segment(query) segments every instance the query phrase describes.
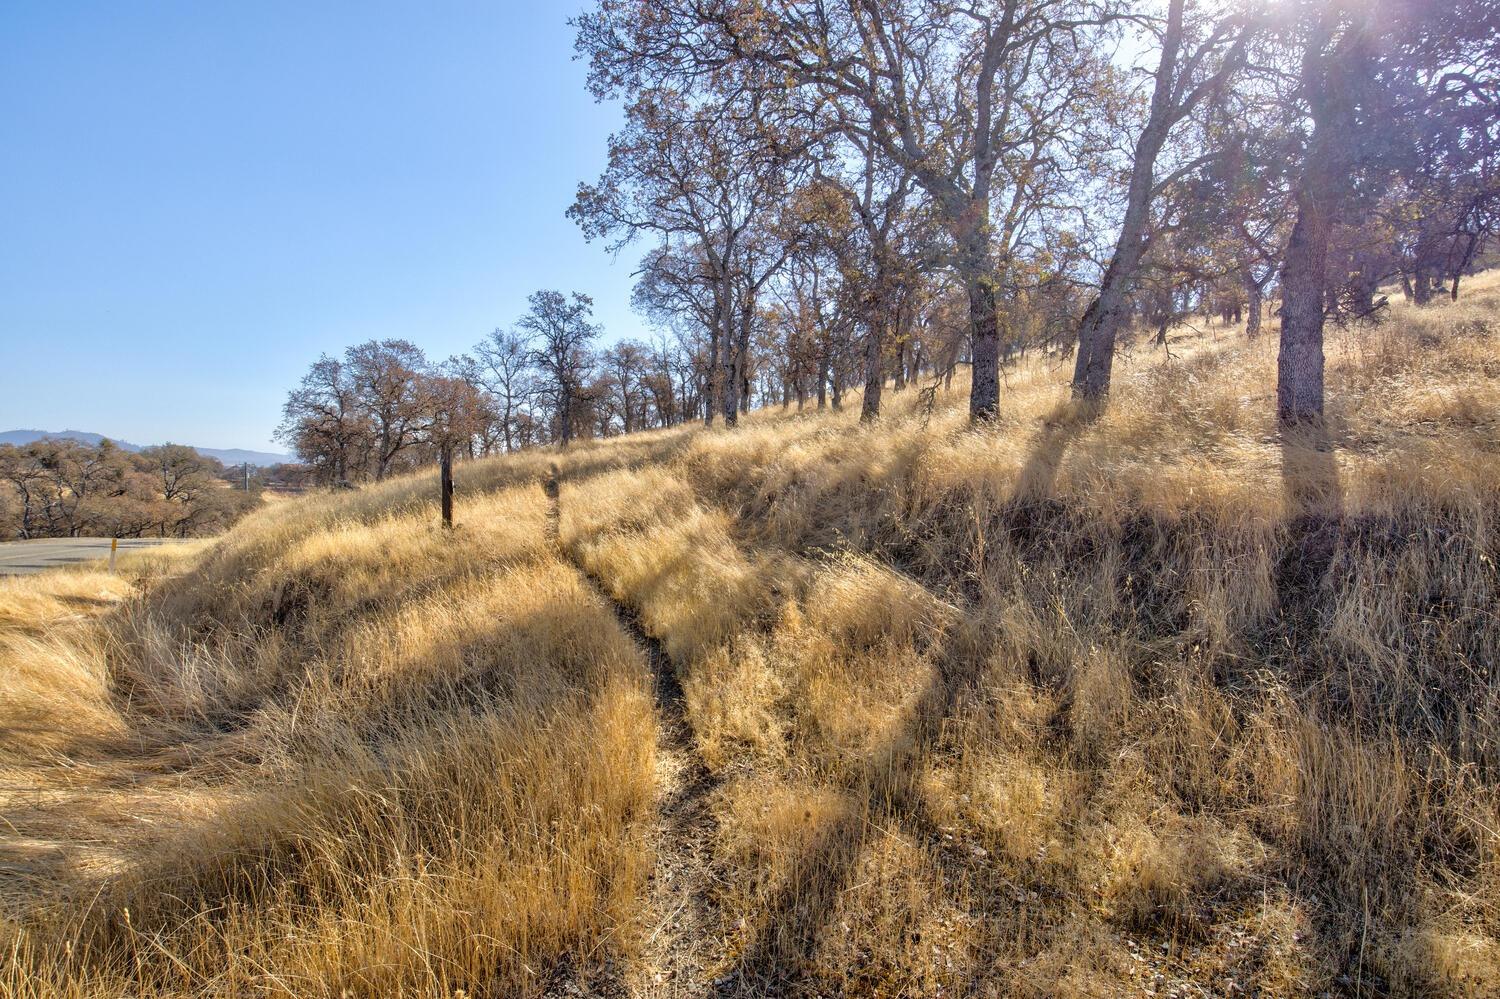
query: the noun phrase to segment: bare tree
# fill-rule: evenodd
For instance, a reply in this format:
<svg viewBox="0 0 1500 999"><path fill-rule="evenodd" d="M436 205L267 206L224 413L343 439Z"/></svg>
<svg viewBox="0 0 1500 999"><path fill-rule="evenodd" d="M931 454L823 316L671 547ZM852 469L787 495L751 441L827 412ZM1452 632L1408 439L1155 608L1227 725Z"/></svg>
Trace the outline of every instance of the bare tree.
<svg viewBox="0 0 1500 999"><path fill-rule="evenodd" d="M784 169L788 159L783 140L767 133L759 95L750 95L748 107L698 107L673 90L646 90L633 95L624 129L610 138L609 165L597 184L581 184L569 213L588 237L610 239L615 250L641 235L652 234L661 240L661 260L692 265L690 280L711 292L712 312L709 324L710 392L714 402L704 415L708 423L719 410L730 425L736 420L739 380L735 368L736 283L741 280L753 288L763 281L750 263L764 255L747 244L747 233L785 194ZM672 278L681 291L686 273ZM733 98L719 93L715 98L729 104Z"/></svg>
<svg viewBox="0 0 1500 999"><path fill-rule="evenodd" d="M363 456L369 451L370 423L360 404L359 393L350 371L341 360L324 354L314 363L297 388L290 392L283 409L283 420L275 436L290 446L307 461L324 470L325 477L336 482L346 481L355 472L363 473Z"/></svg>
<svg viewBox="0 0 1500 999"><path fill-rule="evenodd" d="M1115 246L1096 293L1078 329L1078 347L1072 386L1075 396L1092 401L1101 400L1109 390L1116 339L1128 316L1128 298L1151 240L1150 221L1152 203L1163 188L1207 163L1214 154L1212 150L1188 159L1165 177L1157 177L1156 164L1174 129L1186 119L1242 65L1251 31L1245 24L1226 19L1197 28L1202 40L1193 43L1194 26L1184 18L1188 0L1168 0L1167 15L1158 32L1159 61L1154 73L1149 108L1134 145L1123 214Z"/></svg>
<svg viewBox="0 0 1500 999"><path fill-rule="evenodd" d="M580 51L590 57L595 94L612 95L651 86L689 88L733 68L745 76L739 85L779 92L790 82L834 114L839 129L870 144L913 176L932 198L954 241L953 263L969 297L969 328L974 372L970 411L976 421L994 418L998 404L1000 348L997 313L997 271L1004 269L1018 235L1044 205L1052 174L1069 158L1064 150L1087 113L1090 74L1103 64L1086 33L1112 19L1106 5L1088 0L1006 0L969 4L936 4L920 0L887 0L855 4L811 4L788 0L745 6L726 0L649 0L631 5L605 3L577 20ZM998 179L1004 196L998 218L991 214Z"/></svg>
<svg viewBox="0 0 1500 999"><path fill-rule="evenodd" d="M615 396L615 407L620 415L622 432L627 434L643 427L645 420L645 385L649 355L645 345L633 340L623 340L603 352L601 359L604 368L608 371Z"/></svg>
<svg viewBox="0 0 1500 999"><path fill-rule="evenodd" d="M372 456L377 481L385 479L398 455L421 440L423 426L430 409L427 391L428 363L422 351L409 341L396 339L360 343L346 350L345 363L360 407L367 416L373 447Z"/></svg>
<svg viewBox="0 0 1500 999"><path fill-rule="evenodd" d="M558 291L543 290L533 293L528 300L530 309L516 324L532 338L531 362L545 374L557 424L557 438L564 447L573 440L579 415L579 406L593 361L590 352L591 343L600 335L600 328L591 321L593 302L589 296L574 292L570 297Z"/></svg>
<svg viewBox="0 0 1500 999"><path fill-rule="evenodd" d="M486 390L496 399L498 419L505 451L509 453L519 448L518 421L535 392L535 372L532 360L532 343L528 337L515 330L505 330L498 327L473 349L480 368L479 377Z"/></svg>

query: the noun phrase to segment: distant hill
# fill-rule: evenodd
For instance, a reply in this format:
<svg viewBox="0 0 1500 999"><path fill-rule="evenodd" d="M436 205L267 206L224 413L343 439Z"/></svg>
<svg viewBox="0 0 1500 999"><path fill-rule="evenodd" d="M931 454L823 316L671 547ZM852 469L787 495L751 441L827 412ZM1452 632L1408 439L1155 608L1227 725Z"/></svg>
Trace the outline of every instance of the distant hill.
<svg viewBox="0 0 1500 999"><path fill-rule="evenodd" d="M73 430L54 432L31 429L0 432L0 445L9 444L20 446L44 439L70 440L96 447L107 436L95 433ZM194 446L194 450L203 456L215 458L226 465L236 465L244 463L262 467L293 461L290 455L232 448L222 449ZM111 441L123 450L134 452L142 451L145 447L110 436Z"/></svg>

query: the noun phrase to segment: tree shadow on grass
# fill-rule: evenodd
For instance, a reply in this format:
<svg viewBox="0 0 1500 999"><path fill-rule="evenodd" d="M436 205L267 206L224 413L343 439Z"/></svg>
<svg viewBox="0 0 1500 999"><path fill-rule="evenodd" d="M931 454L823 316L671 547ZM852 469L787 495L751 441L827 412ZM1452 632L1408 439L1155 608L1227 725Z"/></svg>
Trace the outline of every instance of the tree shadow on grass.
<svg viewBox="0 0 1500 999"><path fill-rule="evenodd" d="M929 683L917 699L905 726L873 753L841 787L855 798L853 805L828 827L821 831L795 862L792 876L760 909L749 946L742 953L722 987L723 993L746 996L780 995L807 977L823 934L828 928L842 896L850 890L873 825L893 824L923 843L933 838L916 785L925 760L938 743L946 721L952 717L963 690L972 682L980 656L949 653L941 657Z"/></svg>
<svg viewBox="0 0 1500 999"><path fill-rule="evenodd" d="M1342 537L1345 517L1343 490L1338 468L1336 447L1325 420L1283 426L1280 430L1282 479L1289 538L1276 572L1276 589L1288 618L1312 613Z"/></svg>
<svg viewBox="0 0 1500 999"><path fill-rule="evenodd" d="M939 835L926 814L916 786L926 759L936 749L946 724L953 718L964 690L973 685L984 665L984 643L975 635L949 636L949 646L940 652L929 684L918 697L904 726L844 782L843 790L854 797L854 804L812 841L795 862L791 879L779 888L759 913L750 943L723 984L723 993L744 996L781 995L809 975L821 938L835 914L841 897L851 889L872 824L894 825L922 844L936 841ZM1068 407L1059 410L1047 421L1017 479L1012 505L1021 506L1049 497L1067 449L1092 423L1098 412ZM937 860L949 876L965 877L956 860L937 854Z"/></svg>
<svg viewBox="0 0 1500 999"><path fill-rule="evenodd" d="M1014 498L1016 505L1051 499L1063 460L1070 447L1097 419L1099 411L1089 408L1082 408L1070 403L1060 408L1044 420L1043 427L1017 477Z"/></svg>
<svg viewBox="0 0 1500 999"><path fill-rule="evenodd" d="M1289 515L1293 518L1319 517L1325 519L1339 519L1343 517L1344 499L1337 459L1337 447L1326 421L1315 421L1281 427L1279 434L1281 453L1283 487Z"/></svg>

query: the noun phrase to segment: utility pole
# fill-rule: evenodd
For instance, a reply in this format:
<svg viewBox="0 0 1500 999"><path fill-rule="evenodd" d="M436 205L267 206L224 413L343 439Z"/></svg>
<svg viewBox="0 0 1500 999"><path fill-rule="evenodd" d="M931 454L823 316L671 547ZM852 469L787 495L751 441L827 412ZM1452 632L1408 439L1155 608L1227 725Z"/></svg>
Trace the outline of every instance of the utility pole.
<svg viewBox="0 0 1500 999"><path fill-rule="evenodd" d="M249 494L250 491L250 466L248 462L243 462L243 475L244 491Z"/></svg>

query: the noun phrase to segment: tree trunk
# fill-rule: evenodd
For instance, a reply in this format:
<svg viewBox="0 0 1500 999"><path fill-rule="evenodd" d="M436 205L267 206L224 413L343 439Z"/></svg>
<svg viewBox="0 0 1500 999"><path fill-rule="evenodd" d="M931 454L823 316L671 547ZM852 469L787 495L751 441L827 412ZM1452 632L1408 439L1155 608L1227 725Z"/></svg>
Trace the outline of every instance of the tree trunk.
<svg viewBox="0 0 1500 999"><path fill-rule="evenodd" d="M559 379L559 396L558 409L559 431L558 435L560 444L565 448L571 443L573 427L572 399L573 393L570 385L567 379Z"/></svg>
<svg viewBox="0 0 1500 999"><path fill-rule="evenodd" d="M735 372L738 384L738 413L748 414L752 400L752 390L749 365L750 355L750 343L755 311L755 297L753 293L747 293L740 306L741 316L735 360Z"/></svg>
<svg viewBox="0 0 1500 999"><path fill-rule="evenodd" d="M1117 333L1127 316L1128 295L1136 279L1144 249L1155 180L1155 162L1171 131L1173 115L1182 110L1179 106L1177 62L1182 39L1184 0L1170 0L1148 117L1134 149L1125 210L1116 244L1096 298L1089 306L1080 325L1073 386L1073 397L1091 401L1101 401L1109 391Z"/></svg>
<svg viewBox="0 0 1500 999"><path fill-rule="evenodd" d="M711 330L707 376L699 400L703 407L703 418L705 426L712 427L718 411L719 405L721 371L719 358L720 350L720 340L716 324Z"/></svg>
<svg viewBox="0 0 1500 999"><path fill-rule="evenodd" d="M741 362L738 349L731 344L726 343L726 352L729 356L724 367L724 388L722 394L722 411L725 427L732 428L737 425L739 406L740 368Z"/></svg>
<svg viewBox="0 0 1500 999"><path fill-rule="evenodd" d="M1257 338L1261 330L1264 292L1261 285L1247 272L1244 278L1244 284L1248 302L1246 314L1246 338L1252 340Z"/></svg>
<svg viewBox="0 0 1500 999"><path fill-rule="evenodd" d="M1355 127L1354 100L1368 78L1368 66L1360 57L1365 39L1343 39L1333 52L1325 52L1330 22L1321 21L1305 52L1300 74L1313 126L1300 177L1294 188L1296 216L1282 265L1281 282L1283 293L1278 364L1277 407L1279 422L1285 427L1301 423L1321 424L1325 409L1324 344L1329 249L1335 222L1343 206L1350 166L1348 144ZM1354 216L1345 221L1357 228L1364 220Z"/></svg>
<svg viewBox="0 0 1500 999"><path fill-rule="evenodd" d="M726 277L722 294L720 315L722 326L722 346L723 362L720 367L721 381L721 409L726 427L733 428L737 423L742 360L736 343L732 303L732 290Z"/></svg>
<svg viewBox="0 0 1500 999"><path fill-rule="evenodd" d="M883 371L882 360L884 320L878 313L883 307L883 303L875 302L877 317L868 324L865 358L865 384L860 418L861 422L871 422L879 416L883 383Z"/></svg>
<svg viewBox="0 0 1500 999"><path fill-rule="evenodd" d="M732 333L731 304L727 279L721 279L715 287L715 310L714 320L710 325L710 344L708 381L704 420L706 426L712 426L716 416L722 409L726 388L726 362L730 347Z"/></svg>
<svg viewBox="0 0 1500 999"><path fill-rule="evenodd" d="M1108 395L1112 374L1112 365L1116 341L1125 310L1128 282L1125 277L1126 272L1133 274L1138 253L1130 250L1123 234L1101 284L1100 290L1087 309L1079 326L1078 345L1072 387L1074 398L1095 402Z"/></svg>
<svg viewBox="0 0 1500 999"><path fill-rule="evenodd" d="M1321 177L1314 176L1312 186L1299 192L1297 216L1287 247L1282 272L1283 297L1277 392L1278 417L1283 425L1320 421L1324 411L1324 327L1327 256L1332 226L1329 209L1320 196ZM1309 163L1309 171L1318 172L1322 164Z"/></svg>
<svg viewBox="0 0 1500 999"><path fill-rule="evenodd" d="M1415 278L1413 299L1416 305L1423 306L1430 304L1432 297L1432 285L1431 276L1426 268L1420 268L1416 271Z"/></svg>
<svg viewBox="0 0 1500 999"><path fill-rule="evenodd" d="M999 348L996 297L992 274L972 272L966 276L969 305L969 319L972 361L972 382L970 400L970 415L972 423L992 422L998 415L999 381Z"/></svg>

